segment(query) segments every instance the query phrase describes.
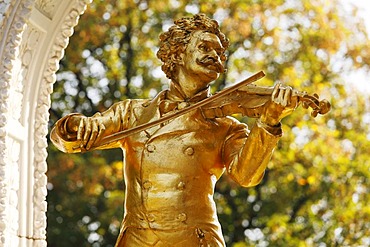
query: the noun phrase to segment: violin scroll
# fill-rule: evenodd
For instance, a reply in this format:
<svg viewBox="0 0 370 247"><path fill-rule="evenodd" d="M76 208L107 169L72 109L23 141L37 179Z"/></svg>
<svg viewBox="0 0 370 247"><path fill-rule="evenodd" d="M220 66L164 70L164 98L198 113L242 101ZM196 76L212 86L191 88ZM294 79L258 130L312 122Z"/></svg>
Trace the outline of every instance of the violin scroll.
<svg viewBox="0 0 370 247"><path fill-rule="evenodd" d="M314 110L311 112L311 116L314 117L315 117L319 114L323 115L329 112L331 108L331 104L326 100L324 99L320 101L319 98L318 93L317 95L316 93L311 96L307 94L304 95L299 97L299 100L302 101L302 107L306 109L311 108Z"/></svg>

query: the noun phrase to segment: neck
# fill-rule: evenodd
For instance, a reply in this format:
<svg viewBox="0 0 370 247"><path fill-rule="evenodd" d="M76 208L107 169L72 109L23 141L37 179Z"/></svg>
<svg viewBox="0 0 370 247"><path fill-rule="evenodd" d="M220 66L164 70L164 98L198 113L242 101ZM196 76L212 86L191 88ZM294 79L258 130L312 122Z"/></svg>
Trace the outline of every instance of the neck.
<svg viewBox="0 0 370 247"><path fill-rule="evenodd" d="M195 94L190 97L186 95L180 87L179 84L173 81L171 81L170 86L168 92L167 90L166 98L175 101L179 101L196 102L201 100L210 96L210 92L209 87L206 88L202 90L200 90Z"/></svg>
<svg viewBox="0 0 370 247"><path fill-rule="evenodd" d="M207 83L203 82L203 84L201 78L196 76L192 77L186 76L182 73L180 72L177 77L172 83L175 83L183 96L186 99L192 98L192 97L200 92L208 89L210 84L210 82Z"/></svg>

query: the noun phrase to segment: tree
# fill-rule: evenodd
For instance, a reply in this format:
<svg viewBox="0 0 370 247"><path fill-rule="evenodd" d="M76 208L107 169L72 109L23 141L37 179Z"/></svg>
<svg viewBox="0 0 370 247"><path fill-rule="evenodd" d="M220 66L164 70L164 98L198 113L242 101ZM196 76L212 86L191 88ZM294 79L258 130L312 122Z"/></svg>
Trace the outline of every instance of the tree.
<svg viewBox="0 0 370 247"><path fill-rule="evenodd" d="M167 29L174 19L187 14L202 12L219 21L222 30L230 40L229 58L226 63L229 71L213 85L214 92L256 71L263 70L268 74L259 84L271 85L279 81L298 89L313 93L317 92L332 103L333 108L330 114L312 119L307 110L299 109L283 123L285 133L271 161L262 183L256 187L247 189L238 187L225 174L218 183L215 197L224 233L228 246L347 246L365 246L369 244L370 214L369 182L370 172L370 132L369 128L370 116L369 97L358 93L342 80L342 75L360 68L367 70L370 59L367 36L362 22L357 18L345 14L343 8L338 1L327 2L322 0L278 1L267 0L197 1L111 1L95 0L83 15L62 61L52 97L51 124L63 115L75 111L88 115L105 109L115 102L126 98L151 97L167 86L167 80L160 71L160 64L155 55L158 34ZM49 151L48 246L113 246L119 230L124 194L121 150L97 151L80 155L64 155L50 146ZM254 120L237 116L244 121L252 125Z"/></svg>

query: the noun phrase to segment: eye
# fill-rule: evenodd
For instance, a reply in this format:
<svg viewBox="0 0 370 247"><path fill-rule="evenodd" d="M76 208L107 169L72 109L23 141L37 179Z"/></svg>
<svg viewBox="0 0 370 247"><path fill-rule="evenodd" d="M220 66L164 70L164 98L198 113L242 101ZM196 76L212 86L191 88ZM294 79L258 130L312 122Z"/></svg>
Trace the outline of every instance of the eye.
<svg viewBox="0 0 370 247"><path fill-rule="evenodd" d="M204 44L200 44L199 47L199 49L204 52L209 52L210 50L210 49L207 45L203 43Z"/></svg>

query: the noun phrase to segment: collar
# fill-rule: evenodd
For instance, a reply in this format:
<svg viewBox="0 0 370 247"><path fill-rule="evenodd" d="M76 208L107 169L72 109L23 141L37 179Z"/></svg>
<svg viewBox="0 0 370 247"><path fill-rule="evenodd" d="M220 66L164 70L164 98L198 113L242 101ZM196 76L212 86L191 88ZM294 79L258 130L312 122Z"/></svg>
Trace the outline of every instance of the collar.
<svg viewBox="0 0 370 247"><path fill-rule="evenodd" d="M202 100L210 96L210 88L209 86L206 88L198 92L198 93L191 97L190 98L185 96L185 94L178 84L171 81L170 84L169 88L166 92L165 98L174 101L183 101L191 103L194 103Z"/></svg>

